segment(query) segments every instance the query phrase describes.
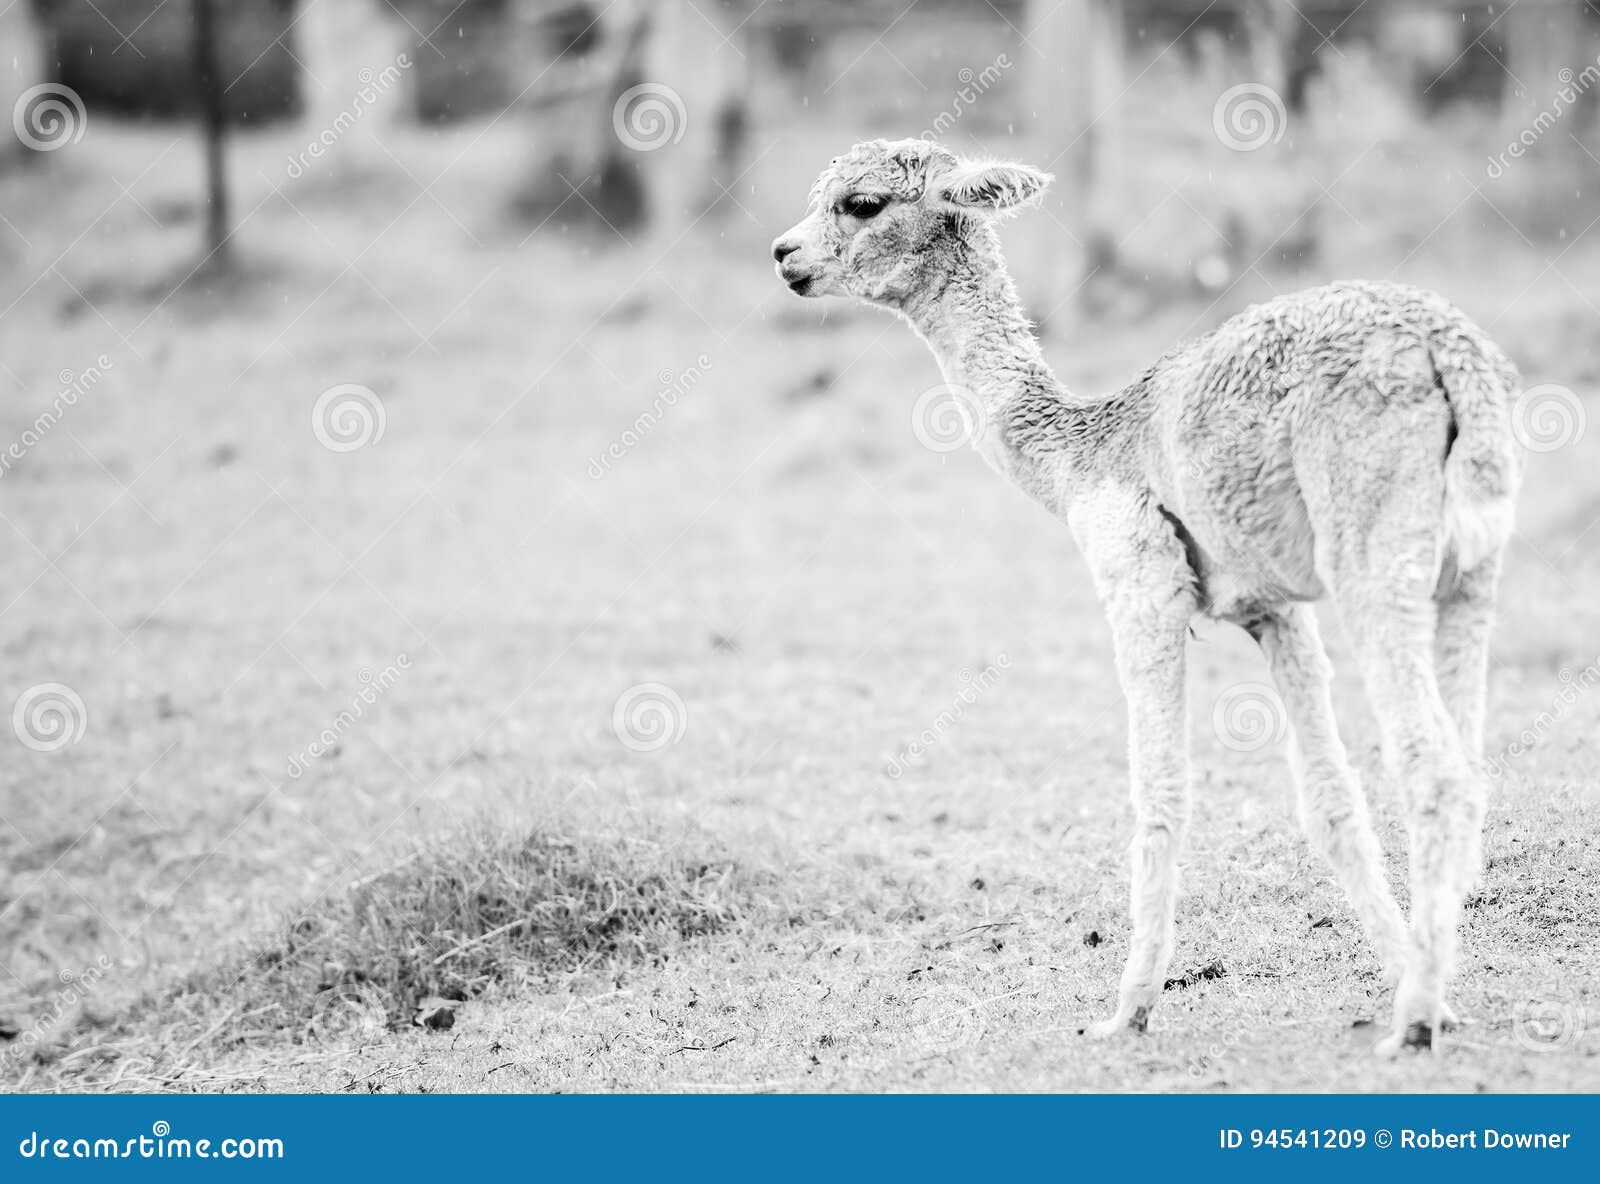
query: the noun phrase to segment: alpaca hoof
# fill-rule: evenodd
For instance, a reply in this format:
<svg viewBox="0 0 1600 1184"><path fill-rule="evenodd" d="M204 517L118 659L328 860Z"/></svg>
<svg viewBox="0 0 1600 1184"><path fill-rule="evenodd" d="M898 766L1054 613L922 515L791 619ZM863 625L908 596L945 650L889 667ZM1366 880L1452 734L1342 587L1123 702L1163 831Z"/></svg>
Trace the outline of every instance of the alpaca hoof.
<svg viewBox="0 0 1600 1184"><path fill-rule="evenodd" d="M1080 1033L1094 1040L1105 1040L1121 1036L1129 1033L1142 1034L1147 1031L1148 1009L1141 1007L1126 1014L1120 1011L1112 1018L1092 1024Z"/></svg>
<svg viewBox="0 0 1600 1184"><path fill-rule="evenodd" d="M1406 1027L1402 1045L1407 1049L1420 1050L1430 1050L1434 1045L1432 1025L1424 1021L1414 1021Z"/></svg>
<svg viewBox="0 0 1600 1184"><path fill-rule="evenodd" d="M1401 1032L1393 1033L1379 1041L1374 1048L1375 1053L1380 1057L1393 1059L1403 1052L1432 1050L1434 1046L1433 1032L1430 1024L1425 1021L1413 1021Z"/></svg>
<svg viewBox="0 0 1600 1184"><path fill-rule="evenodd" d="M1405 1051L1436 1050L1434 1026L1425 1020L1416 1020L1408 1024L1403 1031L1393 1033L1379 1041L1374 1048L1379 1056L1392 1058ZM1439 1011L1439 1022L1437 1030L1439 1034L1453 1033L1461 1027L1460 1019L1449 1005L1441 1003Z"/></svg>

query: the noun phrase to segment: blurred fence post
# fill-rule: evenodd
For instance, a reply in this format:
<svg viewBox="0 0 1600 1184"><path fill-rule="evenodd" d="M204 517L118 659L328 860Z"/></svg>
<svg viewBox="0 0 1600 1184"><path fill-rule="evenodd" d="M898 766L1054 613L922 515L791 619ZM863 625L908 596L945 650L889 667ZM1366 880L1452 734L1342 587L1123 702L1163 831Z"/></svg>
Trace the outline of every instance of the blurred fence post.
<svg viewBox="0 0 1600 1184"><path fill-rule="evenodd" d="M1303 86L1298 91L1290 85L1291 75L1307 69L1315 62L1304 63L1296 60L1291 70L1291 59L1295 59L1301 43L1300 30L1307 28L1306 22L1294 9L1275 0L1248 0L1242 11L1248 32L1247 42L1251 65L1252 81L1268 88L1292 107L1299 107L1303 99Z"/></svg>
<svg viewBox="0 0 1600 1184"><path fill-rule="evenodd" d="M26 91L44 81L40 49L39 31L35 28L28 3L19 0L0 10L0 104L0 120L15 120L17 107ZM12 133L9 124L0 123L0 164L27 154L22 138Z"/></svg>
<svg viewBox="0 0 1600 1184"><path fill-rule="evenodd" d="M1587 34L1580 0L1526 1L1506 11L1503 21L1505 77L1503 91L1503 126L1508 135L1516 135L1532 124L1541 111L1552 106L1558 91L1595 63L1593 37ZM1570 134L1575 128L1561 129L1563 134L1545 137L1538 127L1544 151L1571 152L1574 147Z"/></svg>
<svg viewBox="0 0 1600 1184"><path fill-rule="evenodd" d="M706 216L725 209L730 199L729 190L745 166L744 156L748 74L739 13L729 0L661 0L650 7L645 88L663 88L658 95L674 135L670 143L655 144L644 163L650 215L658 230L673 237Z"/></svg>
<svg viewBox="0 0 1600 1184"><path fill-rule="evenodd" d="M1576 136L1595 115L1596 32L1585 18L1582 0L1526 0L1503 14L1505 80L1503 84L1501 134L1495 150L1505 159L1491 198L1526 229L1548 232L1567 229L1575 216L1568 202L1552 203L1549 196L1593 173L1592 159ZM1575 230L1588 220L1585 216L1569 227Z"/></svg>
<svg viewBox="0 0 1600 1184"><path fill-rule="evenodd" d="M291 181L316 168L346 168L355 170L387 160L379 137L410 101L414 112L417 52L414 32L390 7L377 8L371 0L313 0L305 4L295 28L299 36L298 56L305 64L303 124L311 130L310 144L319 145L317 157L302 149L288 162ZM328 138L337 138L336 151L319 150ZM424 47L420 52L436 57Z"/></svg>
<svg viewBox="0 0 1600 1184"><path fill-rule="evenodd" d="M218 263L226 261L231 220L226 169L225 146L226 131L225 84L221 75L217 30L215 0L193 0L195 77L200 96L200 119L205 148L207 197L206 234L207 258Z"/></svg>
<svg viewBox="0 0 1600 1184"><path fill-rule="evenodd" d="M1057 183L1047 195L1045 208L1065 234L1065 248L1046 253L1041 262L1049 274L1021 276L1041 317L1076 319L1088 308L1086 295L1095 276L1116 267L1116 245L1112 220L1120 144L1117 114L1124 70L1125 41L1121 0L1029 0L1028 37L1037 52L1029 57L1026 90L1042 164L1057 175Z"/></svg>

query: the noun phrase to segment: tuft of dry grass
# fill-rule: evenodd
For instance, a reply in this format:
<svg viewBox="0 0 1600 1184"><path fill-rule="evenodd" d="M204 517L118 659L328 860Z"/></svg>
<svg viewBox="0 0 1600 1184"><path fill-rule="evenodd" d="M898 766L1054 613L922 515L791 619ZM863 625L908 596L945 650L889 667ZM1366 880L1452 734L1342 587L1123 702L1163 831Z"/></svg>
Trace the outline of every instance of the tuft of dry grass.
<svg viewBox="0 0 1600 1184"><path fill-rule="evenodd" d="M687 857L640 840L578 838L537 829L517 836L465 831L452 841L421 848L388 870L359 882L339 899L295 917L269 945L236 965L199 977L188 989L225 997L256 1017L253 1026L298 1032L326 1023L341 1002L381 1007L388 1026L402 1026L425 996L464 1001L500 984L545 984L586 974L603 976L626 964L662 964L677 943L729 929L742 916L741 875L731 862Z"/></svg>
<svg viewBox="0 0 1600 1184"><path fill-rule="evenodd" d="M755 893L756 877L722 854L689 855L681 845L536 828L512 832L483 824L435 839L332 897L298 909L257 947L144 997L78 1065L57 1064L55 1078L77 1089L128 1067L126 1052L155 1045L155 1059L138 1058L137 1081L160 1088L191 1080L216 1058L247 1047L307 1045L325 1047L422 1023L429 1027L451 1026L454 1001L465 1002L498 988L551 990L594 979L613 989L632 967L662 967L688 942L729 931L773 907L772 897Z"/></svg>

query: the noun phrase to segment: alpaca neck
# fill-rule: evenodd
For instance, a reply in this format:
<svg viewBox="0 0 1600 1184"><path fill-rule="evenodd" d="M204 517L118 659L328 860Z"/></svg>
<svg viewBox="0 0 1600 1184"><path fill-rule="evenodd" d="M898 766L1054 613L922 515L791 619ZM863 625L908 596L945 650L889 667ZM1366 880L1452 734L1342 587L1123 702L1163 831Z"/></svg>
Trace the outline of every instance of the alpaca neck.
<svg viewBox="0 0 1600 1184"><path fill-rule="evenodd" d="M1035 426L1070 415L1074 405L1049 368L999 254L994 232L984 229L988 241L964 248L940 282L924 286L904 304L902 312L934 352L946 383L958 388L957 397L977 405L972 443L993 466L1034 495L1043 497L1049 484L1039 470L1051 450L1029 446L1024 421Z"/></svg>

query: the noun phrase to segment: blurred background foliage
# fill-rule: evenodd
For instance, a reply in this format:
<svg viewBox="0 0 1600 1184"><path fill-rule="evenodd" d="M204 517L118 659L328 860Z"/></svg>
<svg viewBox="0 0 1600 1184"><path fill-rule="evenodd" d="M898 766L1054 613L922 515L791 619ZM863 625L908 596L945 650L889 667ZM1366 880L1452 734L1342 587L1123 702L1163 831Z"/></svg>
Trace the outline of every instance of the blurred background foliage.
<svg viewBox="0 0 1600 1184"><path fill-rule="evenodd" d="M1600 57L1600 7L1590 0L1463 4L1402 0L525 0L238 0L214 6L220 135L253 136L292 126L314 135L370 119L358 92L386 66L400 81L383 99L382 119L468 144L490 127L516 128L516 149L490 184L502 212L534 229L593 235L596 245L624 247L640 234L738 226L738 206L779 228L802 190L765 209L752 181L780 139L804 176L857 136L934 134L960 149L1026 155L1059 173L1052 222L1021 270L1040 313L1131 309L1148 300L1222 291L1253 269L1311 270L1376 233L1389 251L1436 228L1467 197L1518 237L1558 239L1583 229L1599 161L1593 68ZM72 87L94 121L177 121L205 112L206 83L195 19L213 0L25 0L0 13L8 100L45 81ZM1282 111L1265 151L1238 152L1217 139L1217 96L1243 81L1265 89ZM641 149L617 133L622 101L639 87L666 88L670 143ZM1553 108L1557 112L1513 168L1496 177L1487 162ZM346 147L319 164L333 184L361 172L361 151ZM12 144L4 167L26 167L30 153ZM225 202L223 171L201 200ZM206 249L221 255L229 226Z"/></svg>

